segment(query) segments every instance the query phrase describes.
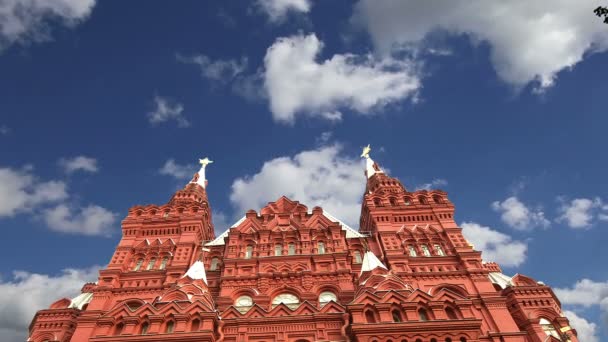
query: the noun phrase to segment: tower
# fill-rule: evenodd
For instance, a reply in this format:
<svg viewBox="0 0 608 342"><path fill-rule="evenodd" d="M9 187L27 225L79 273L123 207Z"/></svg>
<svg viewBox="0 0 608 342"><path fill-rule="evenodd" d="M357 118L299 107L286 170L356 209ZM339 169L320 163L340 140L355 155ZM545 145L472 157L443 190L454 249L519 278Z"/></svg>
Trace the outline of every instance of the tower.
<svg viewBox="0 0 608 342"><path fill-rule="evenodd" d="M215 236L207 192L206 167L212 162L207 158L200 160L201 168L184 188L177 191L165 205L134 206L122 223L122 237L107 267L100 271L98 282L85 284L80 295L72 299L59 299L48 309L38 311L31 324L29 341L96 342L140 341L281 342L344 341L381 342L395 341L424 342L578 342L576 331L570 327L551 288L524 275L506 276L496 263L482 261L482 254L467 242L454 218L454 206L443 190L408 191L398 179L390 176L371 158L369 146L364 149L366 189L361 201L360 229L353 228L321 207L309 207L299 201L282 196L262 208L249 210L219 236Z"/></svg>

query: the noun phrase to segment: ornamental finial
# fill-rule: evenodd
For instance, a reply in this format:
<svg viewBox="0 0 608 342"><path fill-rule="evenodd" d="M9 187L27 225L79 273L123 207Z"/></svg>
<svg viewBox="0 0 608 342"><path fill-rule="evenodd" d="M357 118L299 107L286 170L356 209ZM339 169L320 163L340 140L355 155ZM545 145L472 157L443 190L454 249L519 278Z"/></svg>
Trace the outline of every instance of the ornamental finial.
<svg viewBox="0 0 608 342"><path fill-rule="evenodd" d="M369 153L371 150L370 144L366 145L368 146L363 147L362 154L361 153L361 158L369 159L370 158Z"/></svg>
<svg viewBox="0 0 608 342"><path fill-rule="evenodd" d="M202 159L199 159L199 163L201 164L204 169L208 164L213 163L214 162L207 157L206 157Z"/></svg>
<svg viewBox="0 0 608 342"><path fill-rule="evenodd" d="M204 188L206 188L207 182L205 172L207 165L212 163L214 162L207 157L198 160L201 165L201 167L191 182L191 183L195 183L199 185Z"/></svg>

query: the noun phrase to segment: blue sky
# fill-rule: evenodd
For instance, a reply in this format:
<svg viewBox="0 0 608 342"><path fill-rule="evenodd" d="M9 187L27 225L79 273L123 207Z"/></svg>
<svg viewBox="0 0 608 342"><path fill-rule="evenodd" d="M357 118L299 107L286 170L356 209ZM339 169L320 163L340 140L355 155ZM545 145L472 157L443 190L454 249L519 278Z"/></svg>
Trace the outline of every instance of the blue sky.
<svg viewBox="0 0 608 342"><path fill-rule="evenodd" d="M608 311L608 254L604 245L608 238L608 184L602 180L608 172L605 104L608 27L591 12L598 2L541 1L532 5L520 0L498 5L478 1L453 3L433 2L262 0L248 3L183 1L178 8L161 1L99 2L92 0L61 0L51 4L12 0L0 11L0 222L7 242L0 252L0 308L11 317L0 317L2 334L21 339L35 308L15 299L16 293L32 292L34 306L45 307L55 296L73 294L107 262L120 237L120 222L130 206L149 203L162 204L191 177L199 157L208 156L216 162L208 168L208 190L218 233L248 208L256 209L285 194L311 207L320 204L356 228L360 198L365 180L359 155L361 146L371 143L373 158L412 191L427 186L445 189L456 206L456 219L475 246L483 250L486 259L500 261L506 274L522 273L555 287L572 322L588 341L608 340L605 315Z"/></svg>

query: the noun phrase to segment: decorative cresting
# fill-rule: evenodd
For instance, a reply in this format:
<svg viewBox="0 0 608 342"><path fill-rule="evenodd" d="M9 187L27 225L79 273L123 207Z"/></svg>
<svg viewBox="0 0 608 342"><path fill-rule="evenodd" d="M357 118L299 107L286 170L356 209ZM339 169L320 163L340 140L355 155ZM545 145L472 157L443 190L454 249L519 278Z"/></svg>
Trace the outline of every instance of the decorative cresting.
<svg viewBox="0 0 608 342"><path fill-rule="evenodd" d="M55 301L48 309L38 311L30 327L29 342L60 341L120 342L124 341L293 342L332 341L391 342L541 342L560 340L578 342L576 330L570 327L551 288L524 275L506 276L496 263L483 261L482 254L467 242L453 217L454 207L444 191L432 189L409 192L398 179L392 177L371 159L369 144L360 155L366 159L365 174L366 189L362 199L359 230L352 225L353 217L335 217L313 203L311 207L284 196L258 210L250 210L216 238L206 191L206 167L212 162L207 158L200 159L201 167L192 180L174 194L166 205L134 206L122 222L122 237L106 268L100 271L98 282L84 285L80 295Z"/></svg>

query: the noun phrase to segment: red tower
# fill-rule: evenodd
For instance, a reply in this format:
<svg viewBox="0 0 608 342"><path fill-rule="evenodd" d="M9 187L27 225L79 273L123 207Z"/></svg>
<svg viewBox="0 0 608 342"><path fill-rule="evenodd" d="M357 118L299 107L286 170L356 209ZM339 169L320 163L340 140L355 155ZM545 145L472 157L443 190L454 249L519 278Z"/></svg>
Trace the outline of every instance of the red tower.
<svg viewBox="0 0 608 342"><path fill-rule="evenodd" d="M224 342L257 341L289 341L454 342L475 341L516 342L578 341L575 330L570 328L552 289L526 276L506 277L495 263L483 263L481 256L464 238L453 217L454 209L445 192L437 190L409 192L397 179L387 176L370 157L368 148L361 156L366 158L367 187L363 196L359 232L319 207L309 208L284 196L257 211L251 210L216 239L206 192L205 166L212 161L201 159L202 168L185 188L176 192L166 205L133 206L122 223L122 238L107 267L101 271L98 282L84 285L81 295L73 299L62 299L36 314L30 326L30 341L213 341Z"/></svg>

